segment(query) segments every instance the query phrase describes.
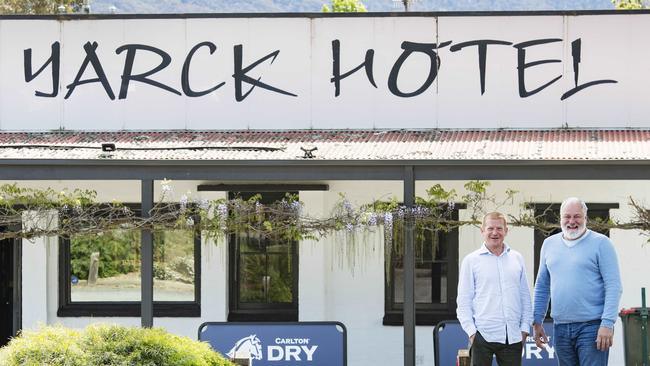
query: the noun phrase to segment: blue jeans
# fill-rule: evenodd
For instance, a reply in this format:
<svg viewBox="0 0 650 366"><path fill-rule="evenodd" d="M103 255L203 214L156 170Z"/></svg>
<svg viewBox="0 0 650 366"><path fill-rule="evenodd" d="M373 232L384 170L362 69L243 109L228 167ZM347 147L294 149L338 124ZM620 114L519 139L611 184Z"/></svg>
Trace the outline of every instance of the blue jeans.
<svg viewBox="0 0 650 366"><path fill-rule="evenodd" d="M558 324L554 324L554 344L556 355L559 361L559 366L606 366L608 362L608 358L609 350L603 351L599 351L596 347L597 334L600 327L601 320L593 320L585 322Z"/></svg>

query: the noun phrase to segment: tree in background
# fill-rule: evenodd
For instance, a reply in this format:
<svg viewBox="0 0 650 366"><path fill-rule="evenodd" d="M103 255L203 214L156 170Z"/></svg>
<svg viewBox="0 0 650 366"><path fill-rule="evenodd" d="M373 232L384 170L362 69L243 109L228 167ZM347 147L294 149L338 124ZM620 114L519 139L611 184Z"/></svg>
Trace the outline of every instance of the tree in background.
<svg viewBox="0 0 650 366"><path fill-rule="evenodd" d="M647 7L647 2L643 0L612 0L612 3L615 5L616 9L643 9Z"/></svg>
<svg viewBox="0 0 650 366"><path fill-rule="evenodd" d="M326 4L323 5L322 11L325 12L367 12L365 5L359 0L331 0L331 8Z"/></svg>
<svg viewBox="0 0 650 366"><path fill-rule="evenodd" d="M29 15L44 14L56 14L60 12L58 7L62 6L65 7L65 13L71 13L80 11L83 6L83 0L0 0L0 14L25 14Z"/></svg>

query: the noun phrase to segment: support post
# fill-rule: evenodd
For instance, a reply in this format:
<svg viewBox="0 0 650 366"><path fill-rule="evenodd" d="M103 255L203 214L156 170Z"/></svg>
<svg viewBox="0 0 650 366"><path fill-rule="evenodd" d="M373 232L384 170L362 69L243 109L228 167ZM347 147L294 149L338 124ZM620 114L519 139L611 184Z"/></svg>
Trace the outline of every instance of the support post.
<svg viewBox="0 0 650 366"><path fill-rule="evenodd" d="M415 320L416 316L415 301L415 261L414 238L414 220L411 209L414 205L415 197L415 187L414 166L405 166L403 181L404 205L407 211L405 215L404 230L404 292L403 315L404 337L404 366L415 366Z"/></svg>
<svg viewBox="0 0 650 366"><path fill-rule="evenodd" d="M147 328L153 327L153 239L151 229L143 229L141 232L141 326ZM153 207L153 180L141 180L141 214L144 219L150 217L150 211Z"/></svg>

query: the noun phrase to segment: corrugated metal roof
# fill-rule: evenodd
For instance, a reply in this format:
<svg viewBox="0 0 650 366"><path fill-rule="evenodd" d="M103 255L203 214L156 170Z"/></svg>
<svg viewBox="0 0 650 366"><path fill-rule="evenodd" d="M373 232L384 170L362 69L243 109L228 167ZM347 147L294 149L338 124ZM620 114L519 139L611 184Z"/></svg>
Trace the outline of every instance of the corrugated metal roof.
<svg viewBox="0 0 650 366"><path fill-rule="evenodd" d="M315 160L645 160L650 159L650 130L642 129L607 130L557 129L553 130L307 130L273 131L243 130L233 131L163 131L123 132L43 132L39 133L11 132L0 133L0 159L102 159L125 160L296 160L306 158L303 149L318 148L313 153ZM102 143L115 143L116 150L112 152L101 151Z"/></svg>

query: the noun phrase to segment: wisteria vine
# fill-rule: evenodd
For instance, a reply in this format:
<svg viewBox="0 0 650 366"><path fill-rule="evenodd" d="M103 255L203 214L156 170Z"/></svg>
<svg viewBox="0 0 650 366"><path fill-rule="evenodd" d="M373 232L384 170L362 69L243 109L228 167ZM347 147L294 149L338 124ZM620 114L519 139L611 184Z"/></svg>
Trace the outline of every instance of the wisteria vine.
<svg viewBox="0 0 650 366"><path fill-rule="evenodd" d="M161 195L148 215L142 215L138 208L118 202L97 202L96 191L79 189L56 191L50 188L41 189L20 187L16 184L0 185L0 227L5 228L0 234L0 239L51 236L97 235L110 230L196 230L209 238L217 238L236 233L246 232L257 236L293 240L322 237L335 232L355 233L360 230L382 230L387 245L399 245L400 240L392 240L395 236L400 235L405 224L412 224L418 236L426 232L446 231L466 225L478 225L488 206L492 209L512 204L516 191L506 190L503 200L499 201L487 191L490 183L486 181L470 181L465 184L465 194L460 195L454 190L447 190L437 184L428 189L425 197L417 197L414 206L406 207L395 198L374 201L357 207L342 194L328 217L316 218L306 214L297 196L288 194L282 199L269 204L262 203L262 196L258 194L248 199L237 198L208 200L203 198L194 198L190 192L175 200L171 181L163 180L161 184ZM630 222L604 221L590 221L590 226L595 230L618 229L636 229L650 235L650 210L630 198L629 203L636 215ZM529 209L523 208L518 216L510 215L509 221L512 226L531 227L548 234L559 226L548 220L546 213L537 216ZM460 206L468 213L465 220L454 219L453 211Z"/></svg>

